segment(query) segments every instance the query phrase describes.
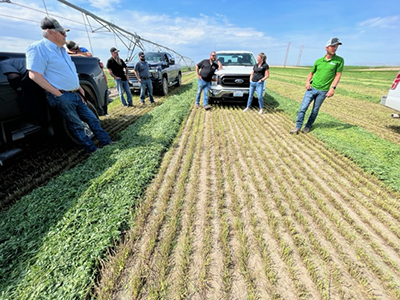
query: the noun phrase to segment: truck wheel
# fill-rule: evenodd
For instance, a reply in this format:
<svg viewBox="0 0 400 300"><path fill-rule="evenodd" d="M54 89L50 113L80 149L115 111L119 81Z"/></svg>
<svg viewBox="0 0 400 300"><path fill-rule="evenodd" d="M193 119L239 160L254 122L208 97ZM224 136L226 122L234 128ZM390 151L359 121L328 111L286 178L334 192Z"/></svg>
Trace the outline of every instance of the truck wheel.
<svg viewBox="0 0 400 300"><path fill-rule="evenodd" d="M162 82L162 88L161 92L163 96L166 96L168 93L168 82L166 77L163 77Z"/></svg>
<svg viewBox="0 0 400 300"><path fill-rule="evenodd" d="M178 87L180 87L182 83L181 81L182 77L181 73L178 74L178 79L176 85Z"/></svg>

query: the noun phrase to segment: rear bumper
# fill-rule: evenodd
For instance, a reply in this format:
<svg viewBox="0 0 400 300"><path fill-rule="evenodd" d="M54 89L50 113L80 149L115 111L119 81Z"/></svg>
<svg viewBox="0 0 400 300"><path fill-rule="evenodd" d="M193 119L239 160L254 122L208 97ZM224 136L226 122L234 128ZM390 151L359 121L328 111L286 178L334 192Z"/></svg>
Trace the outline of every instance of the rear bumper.
<svg viewBox="0 0 400 300"><path fill-rule="evenodd" d="M381 99L381 104L387 107L391 108L395 110L400 111L400 98L392 96L387 95L383 95Z"/></svg>

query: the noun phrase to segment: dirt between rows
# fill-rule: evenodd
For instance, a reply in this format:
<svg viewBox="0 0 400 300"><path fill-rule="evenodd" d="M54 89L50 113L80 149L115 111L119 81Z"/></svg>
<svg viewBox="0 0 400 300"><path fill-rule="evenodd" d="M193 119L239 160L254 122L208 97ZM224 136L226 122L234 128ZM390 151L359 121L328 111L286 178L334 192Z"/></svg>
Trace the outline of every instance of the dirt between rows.
<svg viewBox="0 0 400 300"><path fill-rule="evenodd" d="M350 161L333 150L329 150L311 134L288 135L294 123L285 115L270 108L261 116L255 109L245 114L241 107L214 105L211 111L193 108L179 137L164 158L158 175L148 189L144 200L131 221L132 228L126 240L104 266L96 291L98 299L400 299L400 237L399 194L389 190L373 177L365 173Z"/></svg>

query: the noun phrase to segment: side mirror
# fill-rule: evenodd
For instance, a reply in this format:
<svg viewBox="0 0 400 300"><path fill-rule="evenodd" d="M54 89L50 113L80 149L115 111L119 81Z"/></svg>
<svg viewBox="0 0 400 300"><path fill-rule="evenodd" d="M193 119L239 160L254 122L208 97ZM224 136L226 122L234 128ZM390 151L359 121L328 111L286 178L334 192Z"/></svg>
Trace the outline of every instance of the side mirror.
<svg viewBox="0 0 400 300"><path fill-rule="evenodd" d="M175 59L171 58L169 62L170 65L174 65L175 63Z"/></svg>

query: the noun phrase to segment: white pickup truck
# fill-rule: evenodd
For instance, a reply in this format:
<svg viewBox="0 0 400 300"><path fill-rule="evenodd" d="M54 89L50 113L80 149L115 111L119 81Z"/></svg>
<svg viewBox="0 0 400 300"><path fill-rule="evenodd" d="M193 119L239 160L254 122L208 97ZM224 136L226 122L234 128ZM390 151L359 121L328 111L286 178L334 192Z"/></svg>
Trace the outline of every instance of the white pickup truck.
<svg viewBox="0 0 400 300"><path fill-rule="evenodd" d="M239 102L246 102L248 97L250 84L250 75L256 62L256 60L252 52L248 51L216 51L217 59L221 62L223 67L221 70L217 70L211 81L211 86L208 93L210 103L215 101L222 102L220 101Z"/></svg>
<svg viewBox="0 0 400 300"><path fill-rule="evenodd" d="M381 100L381 104L385 106L389 107L398 111L398 113L393 113L391 117L400 118L400 72L399 72L394 80L394 81L387 95L382 96Z"/></svg>

